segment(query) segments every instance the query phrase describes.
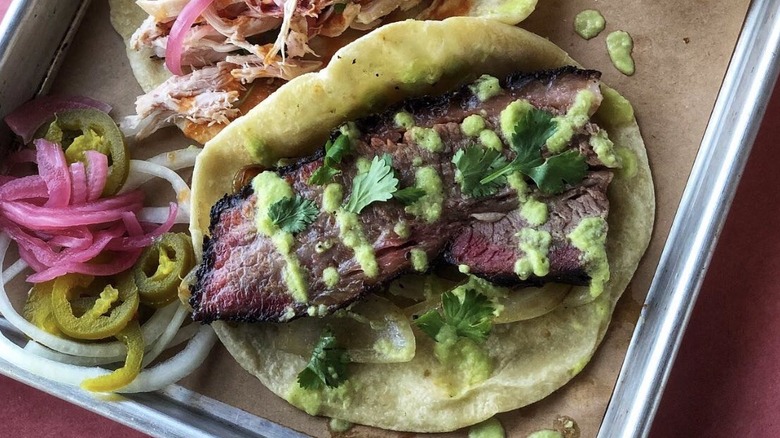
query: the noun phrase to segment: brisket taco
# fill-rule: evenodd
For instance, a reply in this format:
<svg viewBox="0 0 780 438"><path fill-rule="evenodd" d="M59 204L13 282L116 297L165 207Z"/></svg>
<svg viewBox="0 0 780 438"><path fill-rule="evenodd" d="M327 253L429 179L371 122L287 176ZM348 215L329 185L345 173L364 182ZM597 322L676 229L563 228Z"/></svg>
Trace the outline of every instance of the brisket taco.
<svg viewBox="0 0 780 438"><path fill-rule="evenodd" d="M616 302L627 286L649 242L654 216L653 184L644 146L630 103L599 81L599 72L581 69L565 52L540 36L487 18L452 18L441 21L408 21L386 25L339 50L325 69L290 81L207 143L197 162L193 179L191 233L201 261L189 281L188 297L195 319L211 323L233 357L273 392L306 412L393 430L431 432L454 430L543 399L578 374L591 358L606 332Z"/></svg>
<svg viewBox="0 0 780 438"><path fill-rule="evenodd" d="M190 0L110 0L112 24L125 41L129 60L135 76L145 93L136 100L136 114L123 121L123 130L142 138L171 123L177 124L188 137L204 143L230 122L246 112L293 77L322 68L336 50L369 31L384 24L409 18L442 19L452 16L490 17L513 25L522 21L534 10L536 0L495 1L491 0L360 0L337 1L321 0Z"/></svg>

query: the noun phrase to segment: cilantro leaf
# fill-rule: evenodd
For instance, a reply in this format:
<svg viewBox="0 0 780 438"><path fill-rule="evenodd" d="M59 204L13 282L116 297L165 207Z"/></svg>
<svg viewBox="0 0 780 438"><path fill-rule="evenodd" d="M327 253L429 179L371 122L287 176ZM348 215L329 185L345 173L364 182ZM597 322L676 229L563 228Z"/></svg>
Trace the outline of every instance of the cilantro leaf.
<svg viewBox="0 0 780 438"><path fill-rule="evenodd" d="M533 167L537 166L542 163L540 155L542 148L546 143L549 137L555 132L557 125L552 119L552 114L548 112L535 108L533 108L525 114L521 122L516 125L513 133L510 139L510 146L517 154L517 159L526 166Z"/></svg>
<svg viewBox="0 0 780 438"><path fill-rule="evenodd" d="M312 173L308 181L309 184L316 185L323 185L332 181L333 177L340 172L335 166L339 164L345 155L351 153L351 143L348 135L340 134L335 141L329 140L325 145L325 155L322 166Z"/></svg>
<svg viewBox="0 0 780 438"><path fill-rule="evenodd" d="M578 184L584 177L588 168L584 156L574 149L543 159L541 153L543 147L551 135L555 132L557 125L550 113L535 108L526 113L522 121L515 126L515 130L511 137L510 146L517 154L513 161L498 169L480 180L480 184L487 185L515 171L519 171L528 176L534 181L541 191L550 194L559 193L564 189L565 183Z"/></svg>
<svg viewBox="0 0 780 438"><path fill-rule="evenodd" d="M472 289L467 289L464 293L462 302L452 291L442 293L442 312L435 310L430 310L415 320L415 324L424 332L438 341L437 337L445 325L453 328L457 336L469 338L476 342L484 342L492 329L493 307L487 296L479 293Z"/></svg>
<svg viewBox="0 0 780 438"><path fill-rule="evenodd" d="M345 350L338 347L337 341L333 333L330 329L325 329L313 350L312 355L306 367L298 374L297 379L298 383L302 388L316 390L325 387L337 387L346 380L346 366L349 361L349 357Z"/></svg>
<svg viewBox="0 0 780 438"><path fill-rule="evenodd" d="M290 233L297 233L303 230L315 220L318 214L318 210L313 201L304 198L297 195L293 197L286 197L279 200L271 205L268 210L268 216L274 224L284 231Z"/></svg>
<svg viewBox="0 0 780 438"><path fill-rule="evenodd" d="M396 191L393 195L393 197L405 205L409 205L415 202L424 196L427 193L422 188L414 187L408 187Z"/></svg>
<svg viewBox="0 0 780 438"><path fill-rule="evenodd" d="M452 160L456 167L459 173L456 177L460 183L460 186L463 193L475 198L487 196L494 194L500 186L505 183L505 179L500 176L486 183L482 183L481 179L486 175L506 166L507 162L500 152L493 149L487 149L477 146L471 146L457 151Z"/></svg>
<svg viewBox="0 0 780 438"><path fill-rule="evenodd" d="M517 153L514 160L481 179L480 184L488 184L501 177L517 171L527 174L529 170L542 164L543 160L541 156L542 147L550 136L555 132L556 124L552 120L552 115L545 111L534 108L524 114L523 118L516 124L510 139L510 147Z"/></svg>
<svg viewBox="0 0 780 438"><path fill-rule="evenodd" d="M430 310L419 316L414 322L418 327L422 331L435 340L437 336L446 323L443 316L437 310Z"/></svg>
<svg viewBox="0 0 780 438"><path fill-rule="evenodd" d="M324 185L331 182L336 175L341 172L337 169L328 165L324 162L322 166L312 173L308 181L308 184L315 185Z"/></svg>
<svg viewBox="0 0 780 438"><path fill-rule="evenodd" d="M388 154L384 154L381 158L377 156L374 157L367 172L355 176L352 187L352 192L348 201L344 208L352 213L359 214L363 208L376 201L384 201L389 200L398 189L398 181L395 177L392 165L392 157Z"/></svg>
<svg viewBox="0 0 780 438"><path fill-rule="evenodd" d="M586 163L585 157L575 150L569 150L560 154L548 158L544 163L525 172L528 176L532 178L541 191L551 194L561 192L564 188L564 183L575 184L580 182L586 174L588 167Z"/></svg>

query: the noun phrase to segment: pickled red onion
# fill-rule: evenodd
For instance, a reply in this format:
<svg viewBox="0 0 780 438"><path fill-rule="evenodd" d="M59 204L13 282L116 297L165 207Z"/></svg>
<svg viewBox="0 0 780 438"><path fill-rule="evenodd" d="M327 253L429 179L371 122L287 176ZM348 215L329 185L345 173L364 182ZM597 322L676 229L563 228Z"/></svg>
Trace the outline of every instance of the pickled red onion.
<svg viewBox="0 0 780 438"><path fill-rule="evenodd" d="M144 193L136 190L108 198L99 198L108 176L108 161L106 156L96 151L89 151L85 154L87 166L78 161L69 166L59 145L40 139L35 141L37 160L39 164L39 175L6 179L0 186L0 231L5 231L18 243L20 256L37 272L26 279L32 283L46 281L67 273L78 273L101 276L112 275L128 269L135 263L142 249L173 226L179 209L176 203L171 203L167 217L159 227L149 224L150 232L145 232L137 217L142 212ZM106 263L94 264L92 259L111 250L112 259Z"/></svg>
<svg viewBox="0 0 780 438"><path fill-rule="evenodd" d="M70 165L70 173L72 185L70 204L73 205L78 205L86 203L88 194L87 193L87 179L86 170L84 164L80 162L75 162Z"/></svg>
<svg viewBox="0 0 780 438"><path fill-rule="evenodd" d="M89 98L80 96L43 96L27 102L5 117L6 124L10 127L13 132L22 137L24 144L29 143L36 130L43 124L50 120L55 113L73 109L78 109L95 108L107 113L111 111L111 106L105 103Z"/></svg>
<svg viewBox="0 0 780 438"><path fill-rule="evenodd" d="M49 197L45 204L46 207L65 207L69 203L72 185L69 171L63 149L55 143L50 142L44 139L36 139L35 144L37 153L36 154L39 171L39 174L47 185Z"/></svg>
<svg viewBox="0 0 780 438"><path fill-rule="evenodd" d="M11 201L25 199L46 198L48 195L48 189L46 183L40 175L32 175L19 178L10 177L4 181L0 181L0 201Z"/></svg>
<svg viewBox="0 0 780 438"><path fill-rule="evenodd" d="M51 237L48 243L53 246L62 248L64 247L82 249L89 247L92 243L94 241L92 233L86 225L82 227L74 227L68 230L63 230L58 235Z"/></svg>
<svg viewBox="0 0 780 438"><path fill-rule="evenodd" d="M181 60L184 49L184 41L187 33L195 22L205 9L209 7L214 0L191 0L181 11L173 24L167 41L165 57L165 64L169 71L175 75L183 75Z"/></svg>
<svg viewBox="0 0 780 438"><path fill-rule="evenodd" d="M107 181L108 169L108 159L106 155L93 150L85 151L85 157L87 161L87 201L91 202L97 200L101 195Z"/></svg>
<svg viewBox="0 0 780 438"><path fill-rule="evenodd" d="M90 204L101 204L111 209L101 209L100 207L88 204L58 208L39 207L33 204L21 201L4 202L0 209L0 213L17 223L31 229L54 231L73 226L90 225L97 225L121 219L122 211L138 211L142 206L142 200L121 203L96 201ZM136 194L139 192L131 192L127 195Z"/></svg>
<svg viewBox="0 0 780 438"><path fill-rule="evenodd" d="M48 268L30 276L25 280L31 283L45 282L69 273L77 273L95 276L105 276L114 275L129 269L134 265L143 250L139 249L117 254L112 262L106 263L96 264L72 261L67 261Z"/></svg>

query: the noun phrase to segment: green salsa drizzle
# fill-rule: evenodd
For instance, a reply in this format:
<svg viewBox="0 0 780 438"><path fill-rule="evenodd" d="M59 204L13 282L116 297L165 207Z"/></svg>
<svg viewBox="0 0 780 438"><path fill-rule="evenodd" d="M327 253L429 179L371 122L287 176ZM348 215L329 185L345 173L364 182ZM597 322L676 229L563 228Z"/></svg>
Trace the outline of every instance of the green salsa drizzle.
<svg viewBox="0 0 780 438"><path fill-rule="evenodd" d="M405 207L406 212L422 218L429 223L434 222L440 218L444 196L442 181L436 170L430 166L425 166L417 169L415 173L415 187L421 188L425 191L425 195L412 204Z"/></svg>
<svg viewBox="0 0 780 438"><path fill-rule="evenodd" d="M624 31L616 31L609 34L606 39L607 49L611 60L614 66L623 74L630 76L635 73L635 66L634 61L631 55L633 50L633 41L630 35Z"/></svg>
<svg viewBox="0 0 780 438"><path fill-rule="evenodd" d="M592 297L597 297L604 291L604 287L610 276L606 250L607 224L606 220L601 217L589 217L581 220L577 227L567 236L575 247L582 253L581 258L586 264L586 272L591 278L590 293Z"/></svg>
<svg viewBox="0 0 780 438"><path fill-rule="evenodd" d="M357 214L341 209L336 214L337 222L339 226L339 236L343 243L354 251L355 258L368 278L374 278L378 275L379 270L373 246L366 238L363 232L361 222Z"/></svg>
<svg viewBox="0 0 780 438"><path fill-rule="evenodd" d="M277 250L285 260L286 265L283 271L283 277L291 295L296 302L302 303L308 301L308 285L305 271L293 250L294 242L293 235L280 229L271 219L268 214L270 206L281 199L295 196L291 186L274 172L266 171L256 176L252 181L252 185L256 198L256 210L255 221L257 229L260 233L271 238Z"/></svg>
<svg viewBox="0 0 780 438"><path fill-rule="evenodd" d="M549 263L548 254L551 241L551 236L549 232L527 228L523 228L517 234L519 241L519 248L525 254L515 262L515 272L523 281L533 275L539 277L543 277L549 273Z"/></svg>
<svg viewBox="0 0 780 438"><path fill-rule="evenodd" d="M502 93L502 89L498 79L492 76L487 75L483 75L468 87L479 100L483 102Z"/></svg>
<svg viewBox="0 0 780 438"><path fill-rule="evenodd" d="M583 38L588 40L595 37L605 29L606 21L600 12L596 10L584 10L576 15L574 23L575 32Z"/></svg>

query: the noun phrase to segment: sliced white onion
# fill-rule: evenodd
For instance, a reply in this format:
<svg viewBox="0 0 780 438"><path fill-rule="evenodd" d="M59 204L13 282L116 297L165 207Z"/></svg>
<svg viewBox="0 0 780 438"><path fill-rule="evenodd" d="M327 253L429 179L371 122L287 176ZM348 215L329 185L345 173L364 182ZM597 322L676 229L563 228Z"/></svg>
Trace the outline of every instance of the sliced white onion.
<svg viewBox="0 0 780 438"><path fill-rule="evenodd" d="M117 391L121 393L150 392L161 389L179 380L192 372L203 362L216 341L216 336L210 326L202 326L198 333L181 352L164 362L152 368L144 370L127 386ZM111 371L96 367L87 367L62 363L34 355L15 344L8 339L0 332L0 355L5 360L16 366L41 377L72 386L79 386L82 381L109 374Z"/></svg>
<svg viewBox="0 0 780 438"><path fill-rule="evenodd" d="M142 366L145 367L158 357L168 346L171 341L179 330L184 320L189 313L186 307L184 306L177 300L178 307L175 314L171 319L167 327L159 337L152 348L144 355Z"/></svg>
<svg viewBox="0 0 780 438"><path fill-rule="evenodd" d="M63 363L84 366L96 366L125 362L126 354L110 357L97 357L77 356L61 353L32 340L27 342L24 349L34 355ZM157 357L160 352L152 352L153 349L158 348L162 351L167 348L172 348L181 344L192 338L197 332L201 324L197 323L191 323L176 331L172 339L164 339L162 334L158 340L153 343L145 345L145 358L152 356ZM185 309L184 313L185 317L187 313ZM173 322L169 327L174 326ZM178 317L174 315L174 320ZM166 347L158 347L164 345Z"/></svg>
<svg viewBox="0 0 780 438"><path fill-rule="evenodd" d="M165 152L155 156L145 161L149 163L165 167L174 171L191 167L195 165L196 158L203 149L193 146L169 152ZM130 172L123 188L122 192L130 190L139 187L143 184L152 179L154 175L148 173L134 172Z"/></svg>
<svg viewBox="0 0 780 438"><path fill-rule="evenodd" d="M74 365L61 363L32 354L15 344L8 339L0 332L0 356L5 360L16 366L36 375L68 385L77 386L85 379L89 379L108 374L110 371L95 367L85 367Z"/></svg>
<svg viewBox="0 0 780 438"><path fill-rule="evenodd" d="M599 296L591 294L590 286L575 286L571 288L571 292L565 297L563 304L568 307L576 307L584 305L589 303L595 300Z"/></svg>
<svg viewBox="0 0 780 438"><path fill-rule="evenodd" d="M196 322L192 322L187 325L182 327L177 331L175 337L168 343L168 348L172 348L187 341L193 337L197 332L202 324Z"/></svg>
<svg viewBox="0 0 780 438"><path fill-rule="evenodd" d="M181 176L173 170L167 167L149 161L137 160L130 160L129 170L130 174L140 173L155 176L167 180L171 185L175 192L178 205L180 210L184 210L188 217L190 213L190 188ZM124 185L120 193L137 188L141 185L136 180Z"/></svg>
<svg viewBox="0 0 780 438"><path fill-rule="evenodd" d="M494 319L494 323L499 324L508 323L536 318L545 315L558 307L567 295L572 287L571 285L555 283L548 283L541 287L528 287L524 288L510 289L506 296L497 299L496 303L501 311Z"/></svg>
<svg viewBox="0 0 780 438"><path fill-rule="evenodd" d="M91 367L121 362L125 361L126 355L110 357L98 357L76 356L61 353L46 347L34 341L28 341L24 348L24 350L36 356L66 364Z"/></svg>
<svg viewBox="0 0 780 438"><path fill-rule="evenodd" d="M160 223L166 222L170 212L170 207L144 207L138 216L138 218L141 222ZM179 224L185 224L189 223L190 216L188 212L181 208L178 208L174 223Z"/></svg>
<svg viewBox="0 0 780 438"><path fill-rule="evenodd" d="M40 329L20 315L13 307L6 292L5 284L13 278L6 277L4 272L3 280L0 284L0 313L13 325L32 339L56 351L75 356L100 357L114 357L126 354L126 347L122 342L94 343L90 344L64 339ZM156 340L165 329L177 307L178 303L173 303L156 312L142 327L142 331L145 344L150 344ZM6 233L0 233L0 266L2 266L11 240Z"/></svg>
<svg viewBox="0 0 780 438"><path fill-rule="evenodd" d="M564 300L572 289L571 285L548 283L541 287L527 287L511 288L496 286L475 276L471 276L468 282L450 289L457 294L467 289L473 289L490 298L496 309L496 315L492 322L496 324L503 324L532 319L546 314L557 308ZM429 298L404 308L404 313L410 318L421 315L430 310L442 307L440 294L446 290L439 291L439 295L418 294ZM408 286L404 290L405 294L416 293L408 291ZM417 283L407 281L407 285L412 285Z"/></svg>
<svg viewBox="0 0 780 438"><path fill-rule="evenodd" d="M19 259L9 267L9 268L2 272L2 277L1 279L4 284L10 281L22 272L29 266L23 259Z"/></svg>
<svg viewBox="0 0 780 438"><path fill-rule="evenodd" d="M330 326L341 346L345 348L352 361L358 363L388 363L407 362L414 357L416 345L415 338L408 319L398 307L388 300L377 296L370 296L345 311L323 317L313 317L303 318L284 324L264 324L258 332L262 342L266 342L283 351L304 356L309 356L325 328Z"/></svg>
<svg viewBox="0 0 780 438"><path fill-rule="evenodd" d="M202 363L217 340L216 334L210 326L202 325L195 337L193 337L184 349L169 359L151 368L142 371L137 378L127 386L117 391L121 393L132 393L156 391L180 380L194 371Z"/></svg>

